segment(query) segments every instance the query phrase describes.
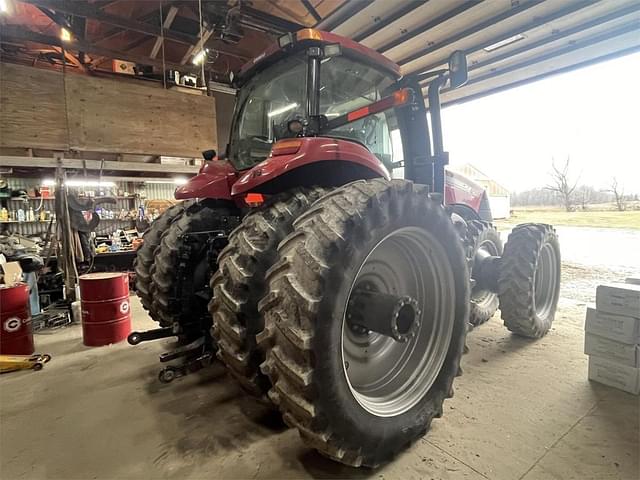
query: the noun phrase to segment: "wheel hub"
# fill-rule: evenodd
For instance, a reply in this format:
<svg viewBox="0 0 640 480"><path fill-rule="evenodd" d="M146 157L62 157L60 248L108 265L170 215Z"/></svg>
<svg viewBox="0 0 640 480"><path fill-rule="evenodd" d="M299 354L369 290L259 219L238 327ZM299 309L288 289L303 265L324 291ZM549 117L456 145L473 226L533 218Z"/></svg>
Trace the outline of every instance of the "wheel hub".
<svg viewBox="0 0 640 480"><path fill-rule="evenodd" d="M387 336L398 342L406 343L414 337L419 328L421 312L415 299L406 295L402 296L378 292L371 283L363 282L354 289L348 304L347 317L350 329L357 335L367 335L372 332Z"/></svg>
<svg viewBox="0 0 640 480"><path fill-rule="evenodd" d="M413 407L426 395L435 381L446 357L452 335L455 298L453 284L453 274L443 246L427 231L416 227L405 227L390 234L375 246L364 261L353 283L345 305L342 335L342 358L346 379L353 396L364 409L376 416L389 417L401 414Z"/></svg>

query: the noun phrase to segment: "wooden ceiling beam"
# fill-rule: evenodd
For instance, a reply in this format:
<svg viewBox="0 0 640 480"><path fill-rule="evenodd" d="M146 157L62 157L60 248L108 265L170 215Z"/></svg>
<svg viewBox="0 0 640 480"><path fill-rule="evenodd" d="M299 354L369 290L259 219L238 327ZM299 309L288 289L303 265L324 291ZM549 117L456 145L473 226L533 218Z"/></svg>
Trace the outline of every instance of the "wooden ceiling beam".
<svg viewBox="0 0 640 480"><path fill-rule="evenodd" d="M41 34L13 25L6 25L0 32L0 39L3 41L17 41L22 42L26 41L86 52L115 59L123 60L146 65L151 65L160 68L173 69L181 71L192 71L191 67L182 65L168 61L163 62L162 60L152 59L144 55L135 54L129 51L117 51L100 47L92 43L75 38L68 42L64 42L59 38Z"/></svg>
<svg viewBox="0 0 640 480"><path fill-rule="evenodd" d="M172 5L169 9L163 22L163 29L169 29L175 18L178 12L178 8ZM162 37L157 37L150 53L150 58L156 58L163 44L163 41Z"/></svg>
<svg viewBox="0 0 640 480"><path fill-rule="evenodd" d="M190 46L192 52L194 46L198 45L200 40L197 36L186 34L140 21L127 19L123 17L116 16L103 12L90 4L65 0L22 0L38 7L48 8L55 11L85 18L109 24L120 29L133 31L157 37L162 37L164 33L164 40L171 40ZM249 60L249 57L225 49L215 48L220 54L237 58L243 61ZM93 42L98 43L118 33L119 32L108 32L107 35ZM151 58L144 57L146 61L137 63L143 63L154 65ZM115 58L126 60L125 56L121 55ZM170 65L166 61L165 65Z"/></svg>
<svg viewBox="0 0 640 480"><path fill-rule="evenodd" d="M181 65L185 65L194 52L197 52L202 49L208 40L214 32L213 28L202 32L202 37L199 39L197 44L188 47L180 62Z"/></svg>
<svg viewBox="0 0 640 480"><path fill-rule="evenodd" d="M50 9L59 12L85 18L115 26L123 29L158 37L164 36L165 39L189 45L195 45L199 39L195 36L160 27L160 25L155 25L110 14L88 3L65 0L25 0L25 2L36 6Z"/></svg>
<svg viewBox="0 0 640 480"><path fill-rule="evenodd" d="M92 40L96 43L100 43L111 39L127 31L119 27L115 27L108 30L100 36ZM142 22L147 22L151 19L154 18L157 12L156 11L152 11L136 19L137 21Z"/></svg>

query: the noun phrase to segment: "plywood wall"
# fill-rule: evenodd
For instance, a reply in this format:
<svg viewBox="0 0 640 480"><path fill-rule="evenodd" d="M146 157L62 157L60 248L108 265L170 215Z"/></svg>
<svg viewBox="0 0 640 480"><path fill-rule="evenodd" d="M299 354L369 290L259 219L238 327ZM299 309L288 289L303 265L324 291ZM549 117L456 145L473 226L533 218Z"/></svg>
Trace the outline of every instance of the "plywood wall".
<svg viewBox="0 0 640 480"><path fill-rule="evenodd" d="M0 145L7 147L35 147L51 149L195 157L199 157L202 150L217 147L215 98L187 94L147 85L76 74L63 74L18 65L0 64L2 83L0 87Z"/></svg>
<svg viewBox="0 0 640 480"><path fill-rule="evenodd" d="M0 63L0 146L67 150L69 146L66 119L63 74L21 66Z"/></svg>

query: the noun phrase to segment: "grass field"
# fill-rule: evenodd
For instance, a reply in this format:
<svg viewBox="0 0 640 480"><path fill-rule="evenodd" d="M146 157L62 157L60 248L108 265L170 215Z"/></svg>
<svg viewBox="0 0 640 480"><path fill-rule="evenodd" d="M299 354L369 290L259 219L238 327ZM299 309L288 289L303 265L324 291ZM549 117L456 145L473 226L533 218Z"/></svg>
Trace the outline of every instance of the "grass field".
<svg viewBox="0 0 640 480"><path fill-rule="evenodd" d="M532 222L547 223L555 225L582 226L586 227L607 228L616 228L635 229L640 230L640 210L630 210L622 212L616 211L585 211L567 212L555 209L536 209L529 208L525 209L515 209L511 217L505 220L496 220L494 223L499 227L505 227L521 223Z"/></svg>

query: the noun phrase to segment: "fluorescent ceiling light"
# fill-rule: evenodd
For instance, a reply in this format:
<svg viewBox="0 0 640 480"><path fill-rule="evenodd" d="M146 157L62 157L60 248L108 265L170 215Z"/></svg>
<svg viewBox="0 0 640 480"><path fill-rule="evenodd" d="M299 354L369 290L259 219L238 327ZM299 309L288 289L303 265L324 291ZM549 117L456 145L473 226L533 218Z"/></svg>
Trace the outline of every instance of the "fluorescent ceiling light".
<svg viewBox="0 0 640 480"><path fill-rule="evenodd" d="M484 48L485 52L491 52L498 49L518 41L523 39L526 37L522 34L516 34L516 35L490 45Z"/></svg>
<svg viewBox="0 0 640 480"><path fill-rule="evenodd" d="M281 108L271 111L266 116L271 117L276 116L291 110L295 108L300 104L297 103L292 103Z"/></svg>
<svg viewBox="0 0 640 480"><path fill-rule="evenodd" d="M150 180L146 180L142 178L139 180L145 182L143 183L154 184L168 184L183 185L187 183L188 179L184 177L175 177L177 178L158 179Z"/></svg>
<svg viewBox="0 0 640 480"><path fill-rule="evenodd" d="M74 187L115 187L115 183L111 181L84 180L65 180L65 186Z"/></svg>
<svg viewBox="0 0 640 480"><path fill-rule="evenodd" d="M0 13L6 14L9 13L9 7L8 0L0 0Z"/></svg>
<svg viewBox="0 0 640 480"><path fill-rule="evenodd" d="M60 33L60 37L62 41L67 42L71 41L71 35L70 31L65 28L62 28Z"/></svg>
<svg viewBox="0 0 640 480"><path fill-rule="evenodd" d="M203 49L193 56L192 62L194 65L198 65L202 63L205 59L208 52L208 49Z"/></svg>
<svg viewBox="0 0 640 480"><path fill-rule="evenodd" d="M111 181L102 181L87 179L70 179L65 181L65 186L72 187L115 187L115 183ZM55 186L55 181L52 179L45 179L42 183L43 186Z"/></svg>

